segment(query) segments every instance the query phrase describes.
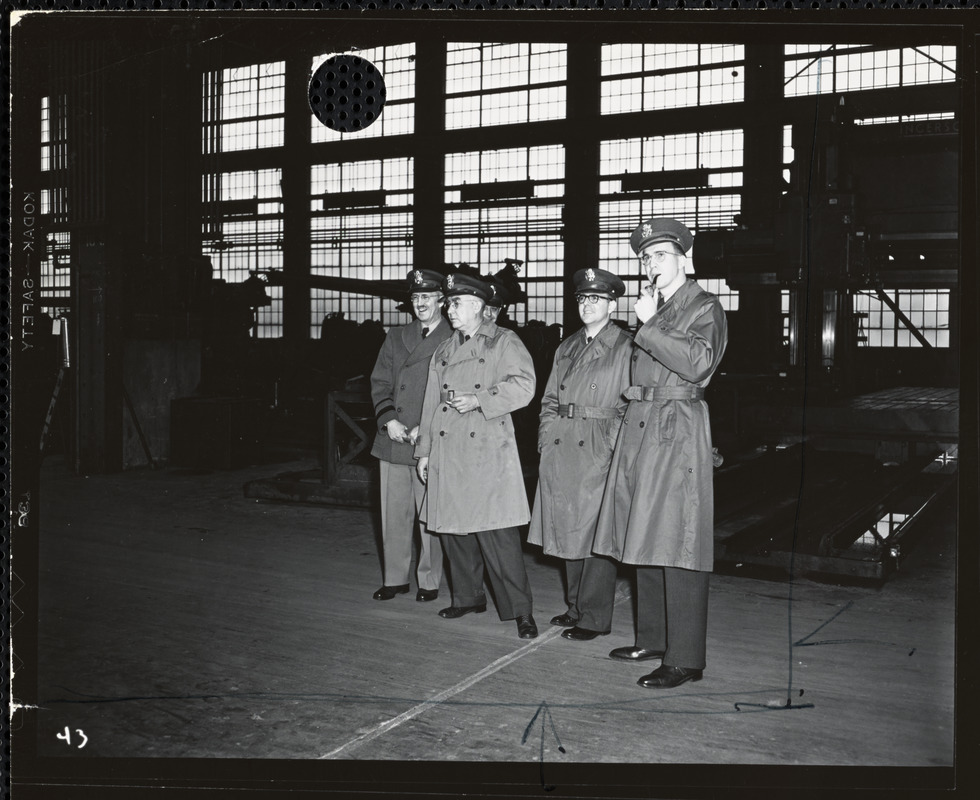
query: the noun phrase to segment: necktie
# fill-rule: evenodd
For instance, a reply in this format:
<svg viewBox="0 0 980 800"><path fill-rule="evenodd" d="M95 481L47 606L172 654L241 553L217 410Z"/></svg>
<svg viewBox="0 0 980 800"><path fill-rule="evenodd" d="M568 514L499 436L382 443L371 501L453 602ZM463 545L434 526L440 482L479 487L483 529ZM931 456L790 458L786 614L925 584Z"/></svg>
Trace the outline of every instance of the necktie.
<svg viewBox="0 0 980 800"><path fill-rule="evenodd" d="M665 299L662 293L658 291L657 308L658 313L662 307L665 303Z"/></svg>
<svg viewBox="0 0 980 800"><path fill-rule="evenodd" d="M589 336L590 337L586 337L586 344L591 343L593 337Z"/></svg>
<svg viewBox="0 0 980 800"><path fill-rule="evenodd" d="M426 337L429 331L429 327L423 327L421 331L421 335L423 339Z"/></svg>

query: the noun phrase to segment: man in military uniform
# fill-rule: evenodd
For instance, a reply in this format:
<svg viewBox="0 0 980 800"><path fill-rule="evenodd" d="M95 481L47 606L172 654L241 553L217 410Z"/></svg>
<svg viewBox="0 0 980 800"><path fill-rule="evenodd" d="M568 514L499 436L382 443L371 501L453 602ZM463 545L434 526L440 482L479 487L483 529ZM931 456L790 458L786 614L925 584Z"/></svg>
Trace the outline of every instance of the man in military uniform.
<svg viewBox="0 0 980 800"><path fill-rule="evenodd" d="M397 594L408 592L417 509L425 489L416 476L413 438L420 419L429 362L437 346L452 334L452 330L442 316L442 274L428 270L414 270L409 274L407 286L416 320L408 325L392 328L382 345L371 376L371 390L378 427L371 454L380 459L381 511L383 550L383 585L372 596L377 600L389 600ZM436 600L443 573L443 555L440 540L420 523L420 539L417 572L418 589L416 601Z"/></svg>
<svg viewBox="0 0 980 800"><path fill-rule="evenodd" d="M486 282L470 275L455 273L448 275L442 288L448 300L448 319L456 332L437 348L430 365L416 450L419 476L427 485L421 513L429 531L440 533L449 562L454 604L438 613L448 620L487 610L483 581L486 566L501 619L516 619L519 638L533 638L539 635L532 615L532 596L523 560L518 526L528 523L530 515L511 414L534 397L535 377L531 357L515 333L484 319L484 307L492 292Z"/></svg>
<svg viewBox="0 0 980 800"><path fill-rule="evenodd" d="M637 596L637 628L635 646L615 648L610 654L611 658L637 662L660 657L662 664L637 682L646 688L669 688L702 678L705 659L709 575L713 568L713 461L708 409L703 399L704 389L717 369L727 345L727 321L719 300L685 275L686 254L694 244L691 232L676 219L649 219L634 230L630 242L650 281L634 306L640 325L636 334L628 405L613 458L598 522L593 552L636 566Z"/></svg>
<svg viewBox="0 0 980 800"><path fill-rule="evenodd" d="M618 300L626 291L622 279L606 270L589 268L574 273L573 281L579 314L584 326L565 340L556 351L553 365L541 402L538 448L540 453L539 479L528 541L543 546L543 552L565 560L567 610L550 621L567 629L561 636L574 640L588 640L610 632L615 590L616 562L591 553L598 515L609 467L627 401L622 396L630 384L632 338L611 320Z"/></svg>

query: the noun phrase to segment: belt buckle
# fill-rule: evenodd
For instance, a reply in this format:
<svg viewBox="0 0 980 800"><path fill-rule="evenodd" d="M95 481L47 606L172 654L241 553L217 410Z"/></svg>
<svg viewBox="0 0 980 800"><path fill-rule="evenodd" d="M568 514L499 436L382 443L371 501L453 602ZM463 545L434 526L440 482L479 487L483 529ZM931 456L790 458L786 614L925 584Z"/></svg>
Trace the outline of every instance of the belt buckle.
<svg viewBox="0 0 980 800"><path fill-rule="evenodd" d="M569 419L574 418L575 407L575 403L570 403L568 406L568 413L567 415Z"/></svg>

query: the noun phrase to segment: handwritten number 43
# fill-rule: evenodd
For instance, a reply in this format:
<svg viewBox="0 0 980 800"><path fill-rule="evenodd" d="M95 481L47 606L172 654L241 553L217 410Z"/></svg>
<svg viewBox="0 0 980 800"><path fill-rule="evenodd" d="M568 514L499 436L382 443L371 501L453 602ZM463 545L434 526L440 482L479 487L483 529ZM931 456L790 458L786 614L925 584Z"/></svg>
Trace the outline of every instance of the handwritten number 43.
<svg viewBox="0 0 980 800"><path fill-rule="evenodd" d="M68 726L66 726L63 733L57 733L56 738L64 741L67 745L71 746L71 733ZM84 748L88 741L86 736L81 729L76 729L75 732L82 740L78 746L78 750Z"/></svg>

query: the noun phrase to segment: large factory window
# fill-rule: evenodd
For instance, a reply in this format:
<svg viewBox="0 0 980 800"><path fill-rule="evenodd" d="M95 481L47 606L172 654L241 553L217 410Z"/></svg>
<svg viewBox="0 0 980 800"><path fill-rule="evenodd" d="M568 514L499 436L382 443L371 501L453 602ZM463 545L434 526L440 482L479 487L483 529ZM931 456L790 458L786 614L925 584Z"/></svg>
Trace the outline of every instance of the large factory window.
<svg viewBox="0 0 980 800"><path fill-rule="evenodd" d="M44 247L40 249L40 304L45 311L53 316L69 309L70 301L71 279L70 248L70 232L67 227L68 213L67 178L65 172L68 168L67 95L41 98L41 168L46 186L40 192L40 214L50 221L51 228Z"/></svg>
<svg viewBox="0 0 980 800"><path fill-rule="evenodd" d="M713 104L741 102L744 98L744 45L643 43L603 45L602 52L601 114L609 114L700 106Z"/></svg>
<svg viewBox="0 0 980 800"><path fill-rule="evenodd" d="M886 294L912 324L932 346L942 348L950 347L949 316L949 289L903 289L899 290L886 290ZM858 347L922 347L921 343L893 310L876 295L868 292L859 292L854 295L853 310L859 320Z"/></svg>
<svg viewBox="0 0 980 800"><path fill-rule="evenodd" d="M562 212L565 172L565 151L560 144L447 154L445 162L445 259L447 263L467 263L485 274L495 272L505 266L505 258L522 261L521 279L526 282L527 304L510 308L520 324L535 319L549 324L562 322L563 272L564 249Z"/></svg>
<svg viewBox="0 0 980 800"><path fill-rule="evenodd" d="M414 265L413 248L414 159L407 157L376 160L313 165L311 172L311 237L312 275L373 281L402 279ZM390 301L362 294L314 288L311 294L311 334L318 339L323 318L330 314L343 313L346 318L356 321L379 320L386 326L407 323L411 317L401 312L392 312Z"/></svg>
<svg viewBox="0 0 980 800"><path fill-rule="evenodd" d="M284 110L285 65L282 61L223 69L204 74L203 111L203 152L209 154L283 146L284 139Z"/></svg>
<svg viewBox="0 0 980 800"><path fill-rule="evenodd" d="M283 221L281 194L281 168L207 174L203 179L204 224L202 254L211 258L214 277L233 283L245 282L252 270L281 270ZM256 337L282 336L282 302L279 287L268 287L273 304L258 308Z"/></svg>
<svg viewBox="0 0 980 800"><path fill-rule="evenodd" d="M742 130L723 130L600 142L600 242L599 265L623 276L637 274L634 257L626 242L637 220L653 216L667 216L679 219L695 231L703 227L718 228L731 225L741 206L740 188L742 184L743 134ZM641 280L637 277L627 281L628 294L638 294Z"/></svg>
<svg viewBox="0 0 980 800"><path fill-rule="evenodd" d="M386 92L382 114L371 124L357 131L343 133L332 129L323 124L311 113L310 118L312 143L337 141L355 138L367 138L414 133L415 99L415 42L353 51L353 54L364 58L376 67L383 77ZM311 71L315 71L331 54L322 54L313 59Z"/></svg>
<svg viewBox="0 0 980 800"><path fill-rule="evenodd" d="M447 47L446 82L446 128L450 130L563 119L566 112L566 95L567 45L559 43L449 43Z"/></svg>
<svg viewBox="0 0 980 800"><path fill-rule="evenodd" d="M956 80L956 47L938 45L891 49L864 45L787 45L785 49L786 59L784 73L785 96L791 97L950 82Z"/></svg>

